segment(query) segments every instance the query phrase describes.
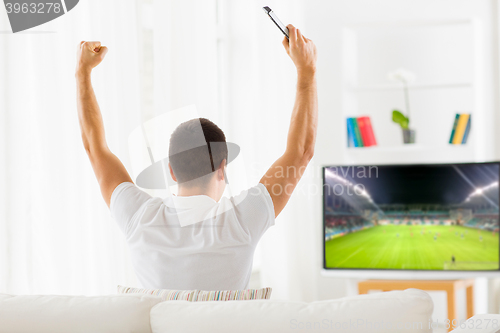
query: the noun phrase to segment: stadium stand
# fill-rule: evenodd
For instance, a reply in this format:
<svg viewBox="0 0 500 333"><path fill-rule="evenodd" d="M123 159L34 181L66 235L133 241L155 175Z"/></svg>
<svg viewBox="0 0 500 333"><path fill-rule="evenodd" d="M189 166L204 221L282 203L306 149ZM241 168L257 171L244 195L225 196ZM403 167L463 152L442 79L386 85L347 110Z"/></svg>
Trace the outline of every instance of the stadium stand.
<svg viewBox="0 0 500 333"><path fill-rule="evenodd" d="M352 213L347 214L343 213L342 216L328 215L325 222L325 240L329 240L343 235L361 230L375 226L370 221L363 217Z"/></svg>

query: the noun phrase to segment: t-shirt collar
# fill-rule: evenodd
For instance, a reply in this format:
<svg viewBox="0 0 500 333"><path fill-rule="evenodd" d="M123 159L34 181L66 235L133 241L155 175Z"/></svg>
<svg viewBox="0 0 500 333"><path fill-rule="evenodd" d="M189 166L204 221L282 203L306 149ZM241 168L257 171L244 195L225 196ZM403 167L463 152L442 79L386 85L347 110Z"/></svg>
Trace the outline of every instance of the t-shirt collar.
<svg viewBox="0 0 500 333"><path fill-rule="evenodd" d="M182 196L177 196L173 195L170 200L166 200L165 204L170 207L182 209L191 209L207 205L213 205L217 203L214 199L206 195Z"/></svg>
<svg viewBox="0 0 500 333"><path fill-rule="evenodd" d="M193 196L173 196L163 200L164 204L168 207L176 209L179 221L181 227L188 226L203 221L210 215L209 213L217 203L215 200L208 196L204 195L197 195Z"/></svg>

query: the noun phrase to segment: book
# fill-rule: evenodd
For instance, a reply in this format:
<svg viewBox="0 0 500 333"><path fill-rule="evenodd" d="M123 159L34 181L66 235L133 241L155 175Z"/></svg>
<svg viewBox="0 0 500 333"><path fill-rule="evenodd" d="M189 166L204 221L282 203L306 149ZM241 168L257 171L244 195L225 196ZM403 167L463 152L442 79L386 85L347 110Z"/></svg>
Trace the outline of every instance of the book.
<svg viewBox="0 0 500 333"><path fill-rule="evenodd" d="M458 123L459 117L460 119L460 114L456 114L454 122L452 129L450 138L449 143L452 144L453 142L454 137Z"/></svg>
<svg viewBox="0 0 500 333"><path fill-rule="evenodd" d="M350 118L352 123L352 126L354 130L355 146L358 147L363 147L363 141L358 123L356 118Z"/></svg>
<svg viewBox="0 0 500 333"><path fill-rule="evenodd" d="M363 140L363 145L367 147L368 146L374 146L376 145L376 141L371 123L371 121L369 117L365 116L366 117L361 117L357 118L357 120Z"/></svg>
<svg viewBox="0 0 500 333"><path fill-rule="evenodd" d="M463 140L464 135L467 125L470 114L461 114L458 120L457 128L456 129L453 140L452 144L461 144Z"/></svg>
<svg viewBox="0 0 500 333"><path fill-rule="evenodd" d="M366 126L365 117L357 117L356 120L359 128L363 143L363 146L369 146L369 142L368 137Z"/></svg>
<svg viewBox="0 0 500 333"><path fill-rule="evenodd" d="M348 130L348 134L350 131L352 143L352 147L357 147L359 146L357 140L355 133L354 126L354 118L347 118Z"/></svg>
<svg viewBox="0 0 500 333"><path fill-rule="evenodd" d="M347 146L350 147L355 147L354 140L354 130L353 128L350 119L352 118L348 118L346 119L347 127Z"/></svg>
<svg viewBox="0 0 500 333"><path fill-rule="evenodd" d="M372 145L376 146L377 144L377 140L376 140L373 128L371 121L371 120L368 116L367 119L367 123L368 135L370 139Z"/></svg>
<svg viewBox="0 0 500 333"><path fill-rule="evenodd" d="M470 114L468 120L467 124L462 141L462 144L466 144L469 134L471 127L471 116Z"/></svg>

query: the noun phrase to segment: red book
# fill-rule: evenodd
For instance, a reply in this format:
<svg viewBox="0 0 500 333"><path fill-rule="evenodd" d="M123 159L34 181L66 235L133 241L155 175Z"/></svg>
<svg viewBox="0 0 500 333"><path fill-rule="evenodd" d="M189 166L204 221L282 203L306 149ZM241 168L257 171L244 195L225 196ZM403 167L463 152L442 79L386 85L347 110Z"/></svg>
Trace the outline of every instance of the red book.
<svg viewBox="0 0 500 333"><path fill-rule="evenodd" d="M364 146L373 146L377 145L372 126L370 118L365 116L366 117L361 117L357 118L357 120L360 130L363 141Z"/></svg>
<svg viewBox="0 0 500 333"><path fill-rule="evenodd" d="M361 135L363 143L363 146L368 147L366 146L370 146L369 141L366 122L366 117L358 117L357 120L358 125Z"/></svg>

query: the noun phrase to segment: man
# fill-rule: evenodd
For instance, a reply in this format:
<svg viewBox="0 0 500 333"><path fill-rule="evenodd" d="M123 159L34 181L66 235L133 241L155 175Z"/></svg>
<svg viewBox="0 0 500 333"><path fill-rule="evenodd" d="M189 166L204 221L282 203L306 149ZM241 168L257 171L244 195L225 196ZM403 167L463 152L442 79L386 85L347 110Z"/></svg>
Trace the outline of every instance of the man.
<svg viewBox="0 0 500 333"><path fill-rule="evenodd" d="M289 40L284 38L283 45L296 67L298 78L296 99L292 114L285 153L268 170L258 185L233 198L221 198L226 185L225 172L228 151L211 152L210 159L213 168L209 174L199 172L193 160L197 156L189 156L189 160L170 160L169 167L173 179L179 183L178 195L170 199L153 198L136 187L122 163L107 147L101 114L91 83L91 72L104 58L108 50L98 42L81 42L78 51L76 72L78 113L83 142L101 189L101 193L113 216L126 236L136 274L144 288L220 290L247 288L250 277L254 251L260 237L274 222L287 203L303 172L313 156L317 126L316 48L312 41L304 37L298 29L289 24ZM206 142L226 142L224 133L213 123L206 119L197 119L180 125L171 136L170 150L182 150L183 140L188 140L195 127L201 127Z"/></svg>

